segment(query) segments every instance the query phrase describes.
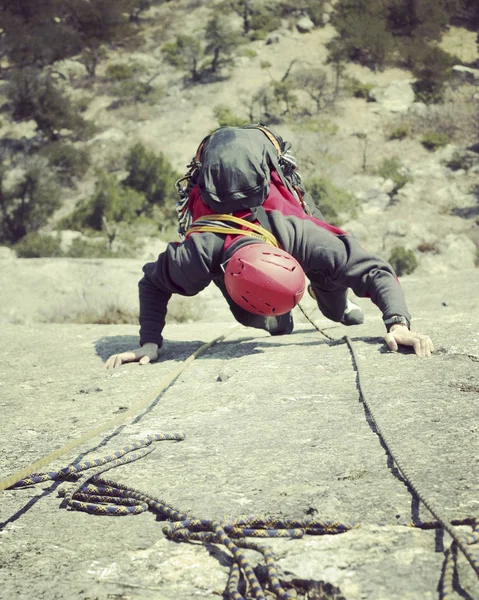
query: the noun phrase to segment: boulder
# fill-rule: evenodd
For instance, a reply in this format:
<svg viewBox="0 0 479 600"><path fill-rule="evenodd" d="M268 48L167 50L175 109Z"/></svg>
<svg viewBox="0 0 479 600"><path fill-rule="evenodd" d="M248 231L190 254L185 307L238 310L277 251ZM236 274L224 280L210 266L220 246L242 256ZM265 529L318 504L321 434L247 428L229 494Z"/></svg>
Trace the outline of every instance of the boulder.
<svg viewBox="0 0 479 600"><path fill-rule="evenodd" d="M273 32L268 35L268 36L265 41L266 46L267 45L278 44L281 40L281 35L277 32Z"/></svg>
<svg viewBox="0 0 479 600"><path fill-rule="evenodd" d="M116 128L110 128L92 138L88 141L88 145L99 145L103 147L110 144L121 144L121 145L125 143L126 136L124 132Z"/></svg>
<svg viewBox="0 0 479 600"><path fill-rule="evenodd" d="M461 65L456 65L452 67L452 73L458 80L469 83L474 84L479 83L479 69L475 69Z"/></svg>
<svg viewBox="0 0 479 600"><path fill-rule="evenodd" d="M423 118L427 116L428 112L428 107L425 103L421 102L414 102L409 106L408 110L408 114L409 114Z"/></svg>
<svg viewBox="0 0 479 600"><path fill-rule="evenodd" d="M313 22L309 17L305 16L306 17L303 17L297 21L296 26L297 30L301 33L308 33L312 31L315 27L315 26Z"/></svg>
<svg viewBox="0 0 479 600"><path fill-rule="evenodd" d="M410 82L397 80L391 82L385 86L378 86L372 89L369 93L369 99L378 103L384 109L391 112L407 112L409 108L415 99L415 94Z"/></svg>
<svg viewBox="0 0 479 600"><path fill-rule="evenodd" d="M323 25L324 25L328 24L331 20L331 16L329 13L325 12L324 12L321 17L321 21Z"/></svg>
<svg viewBox="0 0 479 600"><path fill-rule="evenodd" d="M435 245L438 249L438 254L432 254L422 255L420 266L420 273L425 273L436 274L465 269L474 268L476 256L476 244L465 234L450 233L441 240L436 241Z"/></svg>
<svg viewBox="0 0 479 600"><path fill-rule="evenodd" d="M70 81L81 78L87 75L87 72L85 66L77 60L70 59L66 59L56 62L54 65L54 71L59 74L62 78L67 79Z"/></svg>

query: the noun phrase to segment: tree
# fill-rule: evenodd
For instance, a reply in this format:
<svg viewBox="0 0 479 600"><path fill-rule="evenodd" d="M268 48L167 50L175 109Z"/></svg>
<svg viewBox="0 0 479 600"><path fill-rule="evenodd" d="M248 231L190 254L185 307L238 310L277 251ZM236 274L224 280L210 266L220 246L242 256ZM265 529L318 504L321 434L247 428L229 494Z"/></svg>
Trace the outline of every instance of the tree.
<svg viewBox="0 0 479 600"><path fill-rule="evenodd" d="M143 195L130 188L123 186L114 175L103 171L98 171L94 195L90 198L81 202L72 214L63 221L63 225L79 230L90 229L97 231L105 231L108 238L110 249L120 230L122 224L128 225L134 222L145 203L145 199Z"/></svg>
<svg viewBox="0 0 479 600"><path fill-rule="evenodd" d="M95 48L105 43L119 43L137 33L137 28L134 24L135 16L147 7L147 0L78 0L42 0L39 7L39 0L0 0L0 14L2 18L2 47L12 68L33 67L42 68L58 60L73 56L86 48Z"/></svg>
<svg viewBox="0 0 479 600"><path fill-rule="evenodd" d="M395 35L414 37L427 41L440 39L441 35L445 28L450 22L452 10L456 3L449 0L390 0L387 18L388 29Z"/></svg>
<svg viewBox="0 0 479 600"><path fill-rule="evenodd" d="M254 0L226 0L223 4L224 8L232 10L238 14L242 18L243 22L243 35L246 36L250 32L251 26L251 19L254 13Z"/></svg>
<svg viewBox="0 0 479 600"><path fill-rule="evenodd" d="M395 47L394 39L391 33L387 30L388 0L339 0L335 8L332 19L332 23L338 31L338 36L328 44L328 48L334 49L336 58L341 55L365 65L375 70L382 69Z"/></svg>
<svg viewBox="0 0 479 600"><path fill-rule="evenodd" d="M42 0L40 11L36 0L20 0L13 2L9 0L0 0L0 13L2 17L2 27L4 47L10 65L21 68L28 66L34 66L41 68L55 61L78 52L80 48L80 39L74 30L61 17L63 12L61 0Z"/></svg>
<svg viewBox="0 0 479 600"><path fill-rule="evenodd" d="M139 142L131 150L127 158L127 166L129 173L123 184L144 195L146 202L138 213L154 219L160 214L154 208L161 208L161 215L168 220L176 219L175 207L177 196L175 182L180 178L180 174L174 169L169 161L162 153L158 155L147 149Z"/></svg>
<svg viewBox="0 0 479 600"><path fill-rule="evenodd" d="M200 69L200 62L202 55L202 50L200 42L197 38L184 34L177 35L176 41L164 44L161 51L167 62L176 67L184 70L188 72L193 82L198 82L201 76Z"/></svg>
<svg viewBox="0 0 479 600"><path fill-rule="evenodd" d="M212 55L212 59L210 65L210 69L211 73L217 73L220 68L231 63L231 57L232 53L239 43L240 39L237 33L233 31L226 20L218 14L215 14L208 22L206 26L205 33L206 44L205 51L205 55Z"/></svg>
<svg viewBox="0 0 479 600"><path fill-rule="evenodd" d="M6 165L0 166L0 243L14 244L28 234L37 231L46 224L52 215L61 205L60 189L52 177L51 177L44 161L36 159L27 163L22 177L8 189L5 183Z"/></svg>
<svg viewBox="0 0 479 600"><path fill-rule="evenodd" d="M337 94L334 84L329 82L326 72L319 68L311 68L306 67L296 72L293 76L294 86L306 92L314 103L317 113L333 105Z"/></svg>
<svg viewBox="0 0 479 600"><path fill-rule="evenodd" d="M59 138L59 130L66 129L81 135L85 130L87 125L66 96L57 88L51 74L43 73L34 68L30 67L14 71L11 75L6 91L10 111L13 119L17 121L34 120L39 131L50 140L55 140Z"/></svg>

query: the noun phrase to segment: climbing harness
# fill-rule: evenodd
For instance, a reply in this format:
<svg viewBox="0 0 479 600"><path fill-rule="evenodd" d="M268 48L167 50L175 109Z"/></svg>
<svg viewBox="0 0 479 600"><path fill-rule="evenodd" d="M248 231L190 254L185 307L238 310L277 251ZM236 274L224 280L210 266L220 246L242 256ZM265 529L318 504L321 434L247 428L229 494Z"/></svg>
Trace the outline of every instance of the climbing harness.
<svg viewBox="0 0 479 600"><path fill-rule="evenodd" d="M15 488L47 481L74 481L74 486L60 492L66 505L73 509L95 514L122 516L141 513L149 510L167 522L161 530L168 539L176 541L199 541L204 544L222 544L231 552L232 560L227 586L227 593L232 600L244 600L245 596L240 591L242 571L248 584L248 593L258 600L266 600L265 587L280 600L288 600L294 597L286 588L289 584L281 582L273 553L268 547L250 538L300 538L306 535L325 535L340 534L360 526L360 524L323 521L311 518L297 519L282 519L254 516L225 520L216 519L212 520L195 518L178 510L164 501L120 483L101 478L101 474L110 469L139 459L153 451L152 442L169 440L182 441L185 433L154 434L127 446L109 456L70 465L58 471L43 473L31 473L38 464L45 464L80 443L117 423L116 418L80 437L77 444L67 445L0 483L0 489ZM446 554L442 578L441 600L451 600L453 592L457 550L461 550L479 577L479 556L473 553L470 546L479 542L479 520L472 518L448 521L442 517L438 508L423 492L410 474L382 429L363 390L358 359L349 337L333 338L315 324L300 306L301 311L312 325L329 340L347 343L357 375L359 394L378 434L409 487L437 520L430 522L414 522L405 525L425 529L442 528L451 535L453 542ZM234 331L236 327L229 332L202 346L168 377L161 391L168 387L195 358ZM255 550L264 557L268 581L262 586L243 549ZM128 412L128 416L146 407L147 403L143 401L134 405ZM457 525L469 525L473 530L466 534L456 529Z"/></svg>

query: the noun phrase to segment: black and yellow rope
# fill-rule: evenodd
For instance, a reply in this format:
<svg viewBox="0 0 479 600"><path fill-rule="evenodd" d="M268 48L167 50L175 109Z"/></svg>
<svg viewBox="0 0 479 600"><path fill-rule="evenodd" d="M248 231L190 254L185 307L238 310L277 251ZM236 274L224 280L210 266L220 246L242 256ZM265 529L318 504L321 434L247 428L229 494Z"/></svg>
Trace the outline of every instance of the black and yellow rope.
<svg viewBox="0 0 479 600"><path fill-rule="evenodd" d="M181 441L186 436L182 433L148 435L145 439L134 442L107 456L70 465L57 471L32 474L13 485L12 489L49 481L74 481L74 485L67 489L59 490L59 495L63 497L65 505L72 509L103 516L128 516L150 511L165 521L162 530L167 539L177 542L188 542L197 541L203 544L222 544L231 552L232 560L227 586L229 597L233 600L245 600L239 590L243 573L250 594L259 600L266 600L265 592L244 553L244 549L254 550L262 555L266 566L268 590L281 600L287 600L293 597L282 585L274 556L270 548L250 538L280 538L297 539L307 535L333 535L343 533L360 526L359 524L326 521L310 518L296 519L254 515L225 520L199 519L178 510L165 501L137 490L129 486L100 477L106 470L138 460L153 451L152 442L168 440ZM453 584L455 547L452 547L447 557L443 579L443 600L449 600ZM464 537L464 543L473 544L479 542L479 523L472 519L452 521L452 525L472 525L475 529ZM403 523L407 526L428 529L442 527L442 523L437 521L424 523Z"/></svg>
<svg viewBox="0 0 479 600"><path fill-rule="evenodd" d="M211 215L206 215L195 220L186 232L185 237L196 232L211 232L229 235L237 235L251 237L259 239L277 248L280 247L276 237L270 232L261 226L241 218L226 214L215 214Z"/></svg>
<svg viewBox="0 0 479 600"><path fill-rule="evenodd" d="M329 535L347 532L360 524L323 521L309 518L299 519L286 519L252 516L226 520L199 519L178 510L166 502L125 485L99 477L107 470L139 459L153 451L152 442L168 440L179 441L184 439L184 433L154 434L128 445L108 456L69 465L59 470L42 473L29 473L21 479L20 472L4 481L1 489L8 487L12 489L48 481L73 481L74 485L66 490L59 490L67 507L93 514L111 516L125 516L151 511L165 521L163 532L167 538L179 542L199 541L204 544L212 543L224 545L233 557L226 591L232 600L245 600L240 590L242 572L246 581L248 594L259 600L266 600L265 592L243 550L255 550L263 556L268 577L265 587L279 599L288 600L293 597L282 585L274 556L269 548L249 538L299 538L305 535ZM417 496L434 516L436 521L424 523L404 523L403 525L425 529L443 528L453 537L453 543L446 555L443 572L441 600L450 600L453 595L457 548L461 550L479 577L479 553L474 553L470 547L479 542L479 520L471 518L447 522L428 498L420 491L382 431L363 392L357 358L348 336L336 340L323 332L311 321L318 330L332 341L345 341L349 347L357 374L360 393L378 432L403 476ZM199 353L226 336L221 336L198 350L189 360L193 360ZM454 528L458 525L471 525L472 532L464 533ZM167 386L185 368L185 364L167 380Z"/></svg>

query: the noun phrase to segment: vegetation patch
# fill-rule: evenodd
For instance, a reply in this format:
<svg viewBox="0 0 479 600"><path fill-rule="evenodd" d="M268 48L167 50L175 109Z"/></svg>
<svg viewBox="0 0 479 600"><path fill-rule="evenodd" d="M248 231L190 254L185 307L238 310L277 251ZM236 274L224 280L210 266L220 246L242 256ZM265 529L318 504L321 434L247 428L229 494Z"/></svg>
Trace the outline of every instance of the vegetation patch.
<svg viewBox="0 0 479 600"><path fill-rule="evenodd" d="M444 147L450 143L450 137L446 134L435 131L431 131L424 134L421 139L421 143L427 150L434 151L440 148Z"/></svg>
<svg viewBox="0 0 479 600"><path fill-rule="evenodd" d="M417 268L418 264L416 257L413 251L400 246L392 248L388 261L392 266L399 277L412 273Z"/></svg>
<svg viewBox="0 0 479 600"><path fill-rule="evenodd" d="M334 225L339 226L345 221L356 217L358 205L356 198L349 192L333 184L330 180L320 177L313 177L305 180L305 187L307 191L313 199L316 205L322 213L325 221Z"/></svg>
<svg viewBox="0 0 479 600"><path fill-rule="evenodd" d="M404 168L398 158L394 156L394 157L385 158L375 172L378 175L386 179L391 179L394 183L394 187L390 194L394 194L412 179L404 172Z"/></svg>

